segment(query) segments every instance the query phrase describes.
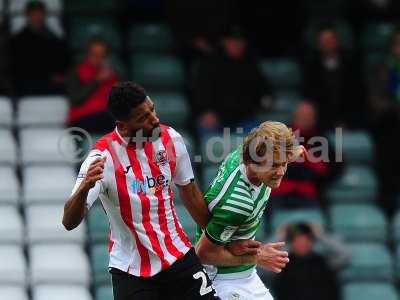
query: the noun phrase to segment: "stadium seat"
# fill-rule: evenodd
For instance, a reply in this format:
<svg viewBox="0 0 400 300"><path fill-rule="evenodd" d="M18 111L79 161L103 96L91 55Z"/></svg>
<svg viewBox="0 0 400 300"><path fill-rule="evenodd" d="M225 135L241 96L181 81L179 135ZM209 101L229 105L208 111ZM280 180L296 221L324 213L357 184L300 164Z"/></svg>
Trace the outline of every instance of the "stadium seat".
<svg viewBox="0 0 400 300"><path fill-rule="evenodd" d="M84 286L88 286L90 282L90 269L88 259L82 247L77 245L70 245L66 244L60 245L44 244L42 245L33 245L29 248L30 268L30 278L32 286L34 287L39 284L72 284ZM69 299L73 299L70 296Z"/></svg>
<svg viewBox="0 0 400 300"><path fill-rule="evenodd" d="M374 157L374 147L372 139L368 132L364 131L344 131L342 134L342 138L339 142L342 144L343 156L343 160L347 163L355 164L359 164L364 163L364 164L371 163ZM336 147L337 142L335 138L335 134L331 133L329 136L329 141L332 145Z"/></svg>
<svg viewBox="0 0 400 300"><path fill-rule="evenodd" d="M86 239L86 225L84 222L72 231L67 231L62 224L63 205L33 205L25 208L27 239L30 245L38 243L75 243L83 245Z"/></svg>
<svg viewBox="0 0 400 300"><path fill-rule="evenodd" d="M93 299L88 289L84 287L65 284L61 284L57 285L52 285L46 284L35 286L32 291L32 300L68 300L72 299L77 300L91 300Z"/></svg>
<svg viewBox="0 0 400 300"><path fill-rule="evenodd" d="M17 121L17 125L21 127L30 126L55 126L64 127L66 122L69 104L66 98L62 96L31 96L27 97L24 97L19 100L18 108Z"/></svg>
<svg viewBox="0 0 400 300"><path fill-rule="evenodd" d="M327 193L327 197L331 203L346 203L353 202L357 203L364 202L364 203L376 200L378 185L376 177L372 169L367 166L348 165L339 179L329 186Z"/></svg>
<svg viewBox="0 0 400 300"><path fill-rule="evenodd" d="M167 52L172 49L173 45L173 38L170 28L165 24L143 24L134 26L130 32L129 37L129 48L137 52Z"/></svg>
<svg viewBox="0 0 400 300"><path fill-rule="evenodd" d="M26 290L24 287L22 287L11 285L3 285L0 290L0 299L4 299L21 300L29 300Z"/></svg>
<svg viewBox="0 0 400 300"><path fill-rule="evenodd" d="M177 130L182 136L184 140L185 145L190 156L193 165L194 161L194 156L198 154L196 151L196 144L194 136L188 131L184 130L184 129L182 130L178 128Z"/></svg>
<svg viewBox="0 0 400 300"><path fill-rule="evenodd" d="M41 0L41 2L45 4L46 8L46 11L51 14L61 14L63 9L63 1L61 0ZM25 8L29 0L12 0L14 1L9 1L9 5L8 9L9 13L14 14L24 14L25 12Z"/></svg>
<svg viewBox="0 0 400 300"><path fill-rule="evenodd" d="M389 251L385 245L376 243L358 243L354 244L350 244L349 246L352 256L349 264L339 275L341 281L344 282L364 280L369 280L390 281L394 279L394 261Z"/></svg>
<svg viewBox="0 0 400 300"><path fill-rule="evenodd" d="M384 214L379 209L372 205L364 204L339 204L331 207L329 211L331 223L331 227L334 233L336 233L348 241L357 241L386 242L387 238L387 223Z"/></svg>
<svg viewBox="0 0 400 300"><path fill-rule="evenodd" d="M61 38L63 37L65 33L62 24L61 20L59 16L51 15L46 17L46 24L49 29L57 36ZM26 24L26 20L25 15L14 15L16 16L11 16L10 23L10 30L12 34L15 34L19 32L24 28Z"/></svg>
<svg viewBox="0 0 400 300"><path fill-rule="evenodd" d="M107 41L112 48L117 51L121 50L122 44L120 33L117 31L118 26L111 17L107 17L102 18L98 17L79 17L71 20L70 27L70 43L71 47L75 50L80 50L85 49L90 39L96 38L100 38L103 40ZM95 1L97 2L94 6L100 5L103 1ZM66 4L70 2L71 1L66 1Z"/></svg>
<svg viewBox="0 0 400 300"><path fill-rule="evenodd" d="M341 44L344 48L348 50L354 48L354 35L351 26L347 21L340 19L329 23L332 24L340 36ZM318 31L321 26L321 23L324 23L324 20L319 20L311 22L306 30L305 34L306 44L309 48L314 50L317 49L317 39Z"/></svg>
<svg viewBox="0 0 400 300"><path fill-rule="evenodd" d="M17 147L16 142L12 134L11 130L7 129L1 129L0 127L0 164L3 165L9 165L14 166L17 162Z"/></svg>
<svg viewBox="0 0 400 300"><path fill-rule="evenodd" d="M0 96L0 126L5 127L9 127L12 125L14 117L13 116L13 110L11 101L8 97L2 96Z"/></svg>
<svg viewBox="0 0 400 300"><path fill-rule="evenodd" d="M201 147L201 162L204 164L214 164L219 165L225 159L228 154L239 147L243 142L243 135L233 132L227 130L222 134L206 135L201 137L200 143Z"/></svg>
<svg viewBox="0 0 400 300"><path fill-rule="evenodd" d="M283 224L289 224L303 222L314 224L318 224L324 228L326 224L326 221L322 211L318 209L314 209L310 208L311 209L297 209L293 210L287 209L278 209L274 211L272 215L271 226L271 233L275 233L278 227Z"/></svg>
<svg viewBox="0 0 400 300"><path fill-rule="evenodd" d="M89 236L91 244L98 242L107 242L109 233L109 225L108 218L105 213L101 205L93 205L88 213L88 222Z"/></svg>
<svg viewBox="0 0 400 300"><path fill-rule="evenodd" d="M366 27L363 32L361 36L361 43L364 49L370 51L387 51L388 48L389 50L391 38L395 27L392 23L382 22L377 23L375 22L367 23Z"/></svg>
<svg viewBox="0 0 400 300"><path fill-rule="evenodd" d="M196 227L196 225L189 213L186 209L182 204L175 203L176 212L179 220L183 228L189 239L193 242L195 241Z"/></svg>
<svg viewBox="0 0 400 300"><path fill-rule="evenodd" d="M53 166L49 167L38 167L27 167L23 169L23 199L25 204L41 203L50 204L65 203L66 199L70 196L73 187L75 183L75 173L72 167Z"/></svg>
<svg viewBox="0 0 400 300"><path fill-rule="evenodd" d="M188 102L182 93L172 92L147 92L152 101L154 102L158 116L162 122L175 128L182 128L186 127L186 123L190 115Z"/></svg>
<svg viewBox="0 0 400 300"><path fill-rule="evenodd" d="M6 284L18 285L24 287L26 286L27 282L26 278L27 268L26 262L22 247L18 245L2 245L0 248L0 256L2 260L0 267L0 285L8 285Z"/></svg>
<svg viewBox="0 0 400 300"><path fill-rule="evenodd" d="M73 146L75 146L69 132L58 128L27 128L20 131L20 141L21 161L22 165L35 164L68 164L72 165L75 159Z"/></svg>
<svg viewBox="0 0 400 300"><path fill-rule="evenodd" d="M262 72L266 78L271 84L274 88L278 89L282 89L295 88L299 86L301 82L301 72L300 67L294 59L290 58L281 58L275 59L263 60L260 64L260 68Z"/></svg>
<svg viewBox="0 0 400 300"><path fill-rule="evenodd" d="M69 14L73 15L80 14L94 14L105 13L109 14L117 11L119 1L99 0L69 0L64 2L65 7L65 11Z"/></svg>
<svg viewBox="0 0 400 300"><path fill-rule="evenodd" d="M398 244L400 243L400 211L397 211L394 217L392 225L392 229L393 237L394 241Z"/></svg>
<svg viewBox="0 0 400 300"><path fill-rule="evenodd" d="M298 104L300 102L301 96L295 93L281 93L276 96L273 103L272 110L273 113L287 113L291 115L292 115Z"/></svg>
<svg viewBox="0 0 400 300"><path fill-rule="evenodd" d="M18 244L22 245L24 242L24 226L22 217L15 206L10 206L0 206L0 244Z"/></svg>
<svg viewBox="0 0 400 300"><path fill-rule="evenodd" d="M106 286L101 286L96 288L95 291L95 300L113 300L113 293L112 286L108 285L104 285Z"/></svg>
<svg viewBox="0 0 400 300"><path fill-rule="evenodd" d="M342 289L343 293L342 300L360 300L358 299L367 300L374 300L378 299L393 300L398 300L399 298L395 286L389 283L373 282L363 282L351 283L344 285Z"/></svg>
<svg viewBox="0 0 400 300"><path fill-rule="evenodd" d="M0 12L2 15L5 8L5 2L4 4L5 0L0 0Z"/></svg>
<svg viewBox="0 0 400 300"><path fill-rule="evenodd" d="M132 58L132 69L131 75L134 81L139 82L149 90L182 90L184 83L185 77L183 65L179 59L170 55L146 54L135 54Z"/></svg>
<svg viewBox="0 0 400 300"><path fill-rule="evenodd" d="M91 252L90 250L91 258L91 264L93 280L93 283L97 286L104 284L109 283L111 279L110 275L108 271L109 258L108 245L106 244L98 244L91 246Z"/></svg>
<svg viewBox="0 0 400 300"><path fill-rule="evenodd" d="M202 190L205 192L209 187L212 182L216 176L219 168L219 165L217 164L212 164L214 165L204 166L203 169L202 188L203 186Z"/></svg>
<svg viewBox="0 0 400 300"><path fill-rule="evenodd" d="M9 204L17 206L21 195L19 182L16 176L15 169L10 166L1 166L0 169L0 205Z"/></svg>

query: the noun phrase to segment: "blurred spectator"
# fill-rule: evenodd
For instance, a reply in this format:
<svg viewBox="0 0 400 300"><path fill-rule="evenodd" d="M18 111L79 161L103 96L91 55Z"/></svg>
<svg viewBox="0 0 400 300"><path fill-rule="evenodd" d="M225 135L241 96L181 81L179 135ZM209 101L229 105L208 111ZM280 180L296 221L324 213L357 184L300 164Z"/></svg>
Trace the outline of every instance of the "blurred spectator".
<svg viewBox="0 0 400 300"><path fill-rule="evenodd" d="M325 153L309 153L316 158L322 158L317 160L305 158L303 162L297 162L288 166L286 175L282 180L281 185L277 188L272 190L272 195L281 198L273 202L279 206L291 206L291 207L320 205L318 201L320 192L321 185L328 177L331 167L328 162L329 154L329 149L325 149ZM313 104L308 102L302 102L295 108L294 115L292 122L292 128L297 135L301 138L300 143L308 149L312 147L321 147L321 142L316 142L309 144L311 138L316 137L321 137L322 133L318 130L317 123L317 113ZM326 154L326 159L324 156Z"/></svg>
<svg viewBox="0 0 400 300"><path fill-rule="evenodd" d="M335 247L336 254L348 260L348 252L338 244L331 241L322 235L322 231L319 233L309 225L301 223L289 226L287 230L287 237L290 246L289 253L290 262L276 278L273 285L276 299L283 300L291 300L295 299L300 300L339 300L339 289L335 271L329 265L328 261L321 255L314 251L314 246L316 241L326 242Z"/></svg>
<svg viewBox="0 0 400 300"><path fill-rule="evenodd" d="M69 113L69 126L78 127L82 128L91 133L101 134L112 130L115 125L113 120L106 109L108 93L114 83L119 80L119 76L112 67L109 62L110 48L106 42L97 39L89 42L86 55L82 62L78 64L68 77L67 84L67 91L71 105Z"/></svg>
<svg viewBox="0 0 400 300"><path fill-rule="evenodd" d="M304 89L304 96L317 104L320 116L320 127L324 130L331 129L337 126L346 126L357 127L363 124L364 109L363 100L364 102L361 71L360 65L355 58L351 56L342 49L339 35L333 26L329 25L323 26L318 33L318 49L305 64Z"/></svg>
<svg viewBox="0 0 400 300"><path fill-rule="evenodd" d="M66 43L58 38L46 25L46 7L41 1L30 1L27 5L25 11L27 21L25 26L20 32L13 36L11 42L13 62L12 67L14 86L17 94L40 94L59 93L63 91L63 87L64 73L68 64L68 56Z"/></svg>
<svg viewBox="0 0 400 300"><path fill-rule="evenodd" d="M255 59L249 55L247 41L238 29L234 29L222 37L221 45L223 47L219 53L209 58L203 60L198 67L194 85L194 111L197 116L200 135L210 132L217 131L224 127L243 127L245 132L256 126L257 122L253 116L260 108L261 99L269 93L269 89L267 84L261 73L258 69Z"/></svg>
<svg viewBox="0 0 400 300"><path fill-rule="evenodd" d="M390 53L384 63L379 64L372 70L368 85L370 106L369 111L373 123L372 130L374 136L376 148L377 169L381 187L380 194L380 203L388 214L390 215L394 212L396 200L396 195L400 191L398 183L400 180L400 158L397 153L400 146L398 138L398 133L400 130L400 31L396 31L393 35L391 49Z"/></svg>

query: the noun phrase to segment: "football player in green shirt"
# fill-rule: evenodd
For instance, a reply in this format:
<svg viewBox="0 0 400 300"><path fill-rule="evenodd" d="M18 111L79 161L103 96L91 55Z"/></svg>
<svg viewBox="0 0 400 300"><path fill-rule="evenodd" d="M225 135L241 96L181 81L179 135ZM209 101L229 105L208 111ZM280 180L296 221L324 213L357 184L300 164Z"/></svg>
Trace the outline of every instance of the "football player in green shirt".
<svg viewBox="0 0 400 300"><path fill-rule="evenodd" d="M234 255L235 251L227 249L232 241L254 239L256 232L260 226L260 222L272 188L278 187L287 169L287 165L301 155L305 154L305 148L297 145L292 130L281 122L263 122L246 137L242 146L229 154L221 165L215 178L206 192L204 197L212 216L204 231L198 230L196 251L201 260L205 265L219 296L222 300L240 299L255 300L271 300L272 296L257 275L255 267L259 265L279 273L289 261L287 252L279 250L284 246L284 243L270 243L259 246L257 254L250 254Z"/></svg>

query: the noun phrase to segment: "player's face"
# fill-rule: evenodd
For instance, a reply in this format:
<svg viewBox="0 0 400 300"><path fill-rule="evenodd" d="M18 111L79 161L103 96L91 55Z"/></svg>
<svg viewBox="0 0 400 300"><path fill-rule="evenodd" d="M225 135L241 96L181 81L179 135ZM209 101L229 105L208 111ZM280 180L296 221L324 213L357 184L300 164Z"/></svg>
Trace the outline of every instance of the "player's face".
<svg viewBox="0 0 400 300"><path fill-rule="evenodd" d="M156 113L155 106L149 97L147 97L146 100L132 111L132 116L126 124L129 136L135 137L137 132L141 130L143 131L143 137L151 137L155 129L159 128L160 123Z"/></svg>
<svg viewBox="0 0 400 300"><path fill-rule="evenodd" d="M271 188L275 188L279 187L280 184L285 173L287 169L287 161L281 162L282 161L277 161L269 165L267 161L265 161L261 164L260 164L258 168L259 170L255 172L259 180L263 183Z"/></svg>

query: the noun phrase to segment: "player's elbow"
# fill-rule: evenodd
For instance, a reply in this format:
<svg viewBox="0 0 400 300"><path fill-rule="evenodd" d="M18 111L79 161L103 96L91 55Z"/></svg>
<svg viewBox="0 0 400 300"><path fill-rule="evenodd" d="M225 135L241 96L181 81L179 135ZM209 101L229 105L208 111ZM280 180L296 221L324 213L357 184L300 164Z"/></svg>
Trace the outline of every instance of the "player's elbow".
<svg viewBox="0 0 400 300"><path fill-rule="evenodd" d="M77 227L77 225L73 224L64 218L66 217L64 215L62 222L62 223L64 227L67 231L70 231Z"/></svg>
<svg viewBox="0 0 400 300"><path fill-rule="evenodd" d="M196 253L200 260L203 264L212 264L212 256L213 256L211 251L205 247L201 245L198 245L196 248Z"/></svg>

